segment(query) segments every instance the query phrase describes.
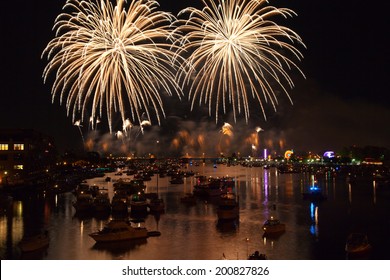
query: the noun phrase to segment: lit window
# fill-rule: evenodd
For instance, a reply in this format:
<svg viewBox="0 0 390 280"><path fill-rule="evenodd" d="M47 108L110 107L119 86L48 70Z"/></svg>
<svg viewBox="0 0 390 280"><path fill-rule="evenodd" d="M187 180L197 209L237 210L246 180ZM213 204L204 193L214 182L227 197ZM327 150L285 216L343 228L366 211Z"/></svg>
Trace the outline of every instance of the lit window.
<svg viewBox="0 0 390 280"><path fill-rule="evenodd" d="M8 150L8 144L0 144L0 150Z"/></svg>
<svg viewBox="0 0 390 280"><path fill-rule="evenodd" d="M24 150L24 144L14 144L14 150Z"/></svg>
<svg viewBox="0 0 390 280"><path fill-rule="evenodd" d="M23 165L14 165L14 169L17 170L23 170Z"/></svg>

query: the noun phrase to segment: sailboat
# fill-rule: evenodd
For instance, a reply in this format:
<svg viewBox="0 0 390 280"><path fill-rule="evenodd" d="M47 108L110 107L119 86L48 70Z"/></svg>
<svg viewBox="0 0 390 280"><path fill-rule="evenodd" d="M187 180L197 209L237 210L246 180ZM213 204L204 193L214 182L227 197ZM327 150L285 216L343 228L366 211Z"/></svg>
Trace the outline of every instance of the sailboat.
<svg viewBox="0 0 390 280"><path fill-rule="evenodd" d="M159 175L157 172L157 196L150 199L150 201L148 205L150 211L153 212L163 212L165 209L165 204L163 199L158 197L159 192L158 191L158 183Z"/></svg>

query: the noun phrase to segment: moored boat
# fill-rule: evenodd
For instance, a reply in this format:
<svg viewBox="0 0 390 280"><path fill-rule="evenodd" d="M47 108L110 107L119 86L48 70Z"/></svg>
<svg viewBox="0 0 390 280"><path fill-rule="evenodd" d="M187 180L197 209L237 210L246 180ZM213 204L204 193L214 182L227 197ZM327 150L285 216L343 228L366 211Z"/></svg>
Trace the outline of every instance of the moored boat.
<svg viewBox="0 0 390 280"><path fill-rule="evenodd" d="M146 228L140 226L136 227L132 226L130 222L121 220L112 220L101 230L88 235L97 242L108 242L123 241L127 240L144 238L148 237L148 232Z"/></svg>
<svg viewBox="0 0 390 280"><path fill-rule="evenodd" d="M234 178L228 177L216 177L218 178L209 177L206 181L204 176L197 176L197 181L193 191L194 194L199 196L203 196L212 197L219 196L226 193L231 189L234 187L235 183Z"/></svg>
<svg viewBox="0 0 390 280"><path fill-rule="evenodd" d="M238 218L239 214L239 204L238 197L233 193L227 193L222 195L221 194L220 200L218 206L217 213L218 219L223 220L230 220Z"/></svg>
<svg viewBox="0 0 390 280"><path fill-rule="evenodd" d="M144 195L142 194L133 194L130 201L130 208L131 212L147 212L148 203Z"/></svg>
<svg viewBox="0 0 390 280"><path fill-rule="evenodd" d="M272 217L271 218L265 221L262 228L263 228L264 234L279 234L285 232L285 224L281 223L279 220Z"/></svg>
<svg viewBox="0 0 390 280"><path fill-rule="evenodd" d="M97 212L110 212L111 210L111 205L107 189L99 189L99 191L93 201L94 210Z"/></svg>
<svg viewBox="0 0 390 280"><path fill-rule="evenodd" d="M259 251L255 251L254 253L248 256L248 260L267 260L267 258L265 254L260 254L260 252Z"/></svg>
<svg viewBox="0 0 390 280"><path fill-rule="evenodd" d="M126 193L127 195L131 195L139 193L144 193L146 188L146 185L145 185L143 180L139 179L121 179L123 178L116 180L118 181L113 184L114 190L114 191L122 193Z"/></svg>
<svg viewBox="0 0 390 280"><path fill-rule="evenodd" d="M116 194L115 194L112 199L111 204L111 209L113 213L127 213L128 211L128 199L126 195Z"/></svg>
<svg viewBox="0 0 390 280"><path fill-rule="evenodd" d="M73 207L74 207L77 213L94 211L93 210L94 208L93 199L92 195L88 193L83 193L85 194L80 194L77 196L77 200L73 203Z"/></svg>

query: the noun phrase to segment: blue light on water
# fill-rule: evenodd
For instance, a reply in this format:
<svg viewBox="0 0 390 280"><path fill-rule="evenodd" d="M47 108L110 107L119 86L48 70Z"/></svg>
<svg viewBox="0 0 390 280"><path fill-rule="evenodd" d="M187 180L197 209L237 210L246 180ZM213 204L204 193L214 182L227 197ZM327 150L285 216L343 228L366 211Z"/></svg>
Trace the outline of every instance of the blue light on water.
<svg viewBox="0 0 390 280"><path fill-rule="evenodd" d="M312 221L314 221L315 215L315 207L314 203L311 203L310 206L310 214Z"/></svg>
<svg viewBox="0 0 390 280"><path fill-rule="evenodd" d="M312 235L316 235L316 228L314 224L313 223L310 227L310 232Z"/></svg>
<svg viewBox="0 0 390 280"><path fill-rule="evenodd" d="M315 186L311 186L310 189L310 191L318 191L321 189L319 187Z"/></svg>

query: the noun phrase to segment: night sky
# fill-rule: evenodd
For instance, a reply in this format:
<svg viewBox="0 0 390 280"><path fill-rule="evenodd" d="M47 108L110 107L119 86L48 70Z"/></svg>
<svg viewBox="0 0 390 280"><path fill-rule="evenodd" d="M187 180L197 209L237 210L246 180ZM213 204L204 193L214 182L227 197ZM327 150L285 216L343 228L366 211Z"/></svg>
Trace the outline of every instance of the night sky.
<svg viewBox="0 0 390 280"><path fill-rule="evenodd" d="M390 100L388 86L389 49L388 44L389 29L386 1L367 2L345 1L322 1L302 0L288 1L270 0L271 4L277 7L284 7L292 9L299 15L288 20L285 25L297 32L302 38L308 49L300 48L304 55L304 60L299 65L305 74L307 79L298 76L294 77L295 88L290 91L294 105L283 99L277 108L278 112L270 114L267 121L254 113L248 125L242 120L232 124L240 133L257 125L264 128L263 139L283 137L286 143L286 148L319 152L329 149L337 150L345 146L355 145L362 146L370 145L390 148ZM52 104L50 90L51 84L43 84L42 73L47 61L40 58L43 49L54 36L52 29L55 17L60 13L65 0L38 0L36 1L7 1L2 4L1 15L2 38L1 42L2 56L0 128L32 128L53 136L60 150L77 148L80 143L80 133L67 116L65 106L60 106L58 100ZM201 118L194 113L187 112L187 108L170 107L167 111L172 116L183 119L192 129L202 127L207 118ZM188 6L201 7L201 0L165 0L160 2L162 10L169 11L175 14L181 9ZM211 118L208 127L220 128L220 124L215 124L215 119ZM225 121L231 121L227 115Z"/></svg>

